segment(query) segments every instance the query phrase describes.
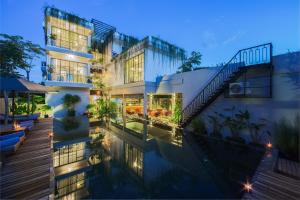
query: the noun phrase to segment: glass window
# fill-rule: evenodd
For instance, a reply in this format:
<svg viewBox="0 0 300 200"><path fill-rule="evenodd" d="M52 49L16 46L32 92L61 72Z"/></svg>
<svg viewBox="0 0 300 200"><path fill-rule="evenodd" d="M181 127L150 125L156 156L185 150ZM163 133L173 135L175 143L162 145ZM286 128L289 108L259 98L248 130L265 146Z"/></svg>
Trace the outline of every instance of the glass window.
<svg viewBox="0 0 300 200"><path fill-rule="evenodd" d="M68 164L79 161L84 159L85 145L86 144L82 142L80 143L69 145L64 146L59 148L54 151L54 167L56 167Z"/></svg>
<svg viewBox="0 0 300 200"><path fill-rule="evenodd" d="M88 35L90 35L91 31L81 26L62 20L57 19L55 18L51 18L51 34L55 36L53 39L51 36L51 45L55 45L56 46L66 48L75 51L83 52L87 52L88 48Z"/></svg>
<svg viewBox="0 0 300 200"><path fill-rule="evenodd" d="M125 83L132 83L136 82L143 81L144 62L144 53L142 53L138 55L127 60L126 59L125 66L125 71L124 75L125 75L124 79Z"/></svg>
<svg viewBox="0 0 300 200"><path fill-rule="evenodd" d="M87 82L88 70L87 64L83 63L74 62L65 60L56 59L52 58L50 62L50 65L52 65L54 69L51 78L52 76L51 80L67 82L76 82L85 83Z"/></svg>

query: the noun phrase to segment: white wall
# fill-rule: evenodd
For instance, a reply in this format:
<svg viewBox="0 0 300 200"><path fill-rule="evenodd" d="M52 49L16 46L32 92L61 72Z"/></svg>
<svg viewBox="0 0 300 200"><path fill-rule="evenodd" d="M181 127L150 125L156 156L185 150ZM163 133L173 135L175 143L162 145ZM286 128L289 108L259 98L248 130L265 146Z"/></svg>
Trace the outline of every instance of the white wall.
<svg viewBox="0 0 300 200"><path fill-rule="evenodd" d="M207 115L211 114L215 111L225 114L227 113L223 110L230 107L235 106L237 110L249 110L254 121L255 121L261 118L264 118L268 120L268 124L265 128L265 130L269 130L272 134L273 130L273 123L277 121L282 118L285 118L293 123L296 114L299 114L300 104L300 58L300 52L295 52L297 53L285 54L273 57L273 66L274 64L273 79L272 90L273 94L272 98L224 98L224 94L222 94L209 106L199 115L204 119L207 119ZM249 133L245 132L243 136L247 139L249 139ZM229 135L229 130L224 131ZM267 136L265 139L268 140Z"/></svg>
<svg viewBox="0 0 300 200"><path fill-rule="evenodd" d="M145 49L145 59L144 76L144 80L148 82L155 82L157 77L160 76L168 75L173 74L177 71L179 66L181 66L182 62L180 59L171 58L171 57L158 53L153 52L151 49Z"/></svg>
<svg viewBox="0 0 300 200"><path fill-rule="evenodd" d="M76 115L81 115L86 111L86 107L89 103L89 93L90 93L88 89L72 88L59 88L47 87L54 92L52 92L47 93L46 96L46 104L50 105L52 108L52 112L54 117L62 117L66 116L66 109L63 108L63 102L62 98L63 98L65 94L69 94L76 95L80 96L81 100L75 107L76 113Z"/></svg>
<svg viewBox="0 0 300 200"><path fill-rule="evenodd" d="M200 92L203 87L205 87L208 82L213 76L217 71L217 68L216 68L210 67L212 68L205 68L189 72L175 74L164 76L158 85L156 92L161 94L166 93L182 93L183 97L183 108L187 106L192 100Z"/></svg>

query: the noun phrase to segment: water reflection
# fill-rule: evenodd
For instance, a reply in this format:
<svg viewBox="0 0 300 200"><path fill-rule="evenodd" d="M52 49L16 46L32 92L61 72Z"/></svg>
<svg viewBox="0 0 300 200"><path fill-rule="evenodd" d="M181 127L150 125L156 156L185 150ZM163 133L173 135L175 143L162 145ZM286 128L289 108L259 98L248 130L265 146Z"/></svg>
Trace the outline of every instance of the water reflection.
<svg viewBox="0 0 300 200"><path fill-rule="evenodd" d="M200 156L196 154L190 145L182 138L182 134L176 130L165 131L152 128L153 133L148 140L132 135L112 126L110 131L103 127L89 127L89 123L87 118L79 118L81 125L76 129L66 131L59 120L54 122L54 142L53 146L54 152L54 167L56 183L55 198L63 199L98 198L207 198L233 197L228 194L224 186L226 183L214 173L214 169L211 163L205 159L203 152Z"/></svg>

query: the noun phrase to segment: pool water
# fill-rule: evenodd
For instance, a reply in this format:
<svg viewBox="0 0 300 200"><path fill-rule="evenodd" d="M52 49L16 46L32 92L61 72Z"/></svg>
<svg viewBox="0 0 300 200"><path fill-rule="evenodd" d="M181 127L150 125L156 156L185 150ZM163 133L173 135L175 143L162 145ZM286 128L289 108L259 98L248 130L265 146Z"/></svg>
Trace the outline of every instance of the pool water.
<svg viewBox="0 0 300 200"><path fill-rule="evenodd" d="M240 165L236 164L237 168L242 173L237 176L232 172L233 175L228 175L228 168L234 169L235 166L226 166L226 160L223 162L218 162L223 156L212 156L209 152L220 151L219 154L229 154L224 157L230 158L231 152L237 151L231 148L227 149L227 153L222 152L220 148L227 148L221 145L207 143L205 150L198 145L194 144L191 138L182 137L182 141L180 145L171 143L170 141L155 137L147 141L121 131L114 131L99 127L89 127L88 120L82 118L79 125L76 129L67 131L63 130L62 121L57 119L54 124L54 142L53 147L54 151L55 193L55 198L88 198L92 199L111 198L220 198L236 198L241 196L241 180L253 173L260 157L254 153L244 152L252 161L248 163L250 167L247 171L243 171ZM243 150L240 155L235 155L234 159L243 156ZM218 147L213 150L208 147Z"/></svg>

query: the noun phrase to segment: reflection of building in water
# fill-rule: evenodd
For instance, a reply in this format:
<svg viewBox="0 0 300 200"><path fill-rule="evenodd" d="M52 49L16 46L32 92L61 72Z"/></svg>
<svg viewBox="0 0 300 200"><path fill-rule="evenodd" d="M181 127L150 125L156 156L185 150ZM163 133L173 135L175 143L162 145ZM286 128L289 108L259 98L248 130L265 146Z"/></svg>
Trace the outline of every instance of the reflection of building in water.
<svg viewBox="0 0 300 200"><path fill-rule="evenodd" d="M56 147L54 151L54 167L56 167L68 164L79 161L85 159L85 153L86 143L84 142L78 142L78 143L66 145L64 145L60 147Z"/></svg>
<svg viewBox="0 0 300 200"><path fill-rule="evenodd" d="M88 195L87 190L85 189L87 186L86 172L81 172L81 173L70 176L66 178L60 179L62 180L57 180L56 185L56 198L67 199L78 199Z"/></svg>
<svg viewBox="0 0 300 200"><path fill-rule="evenodd" d="M54 131L53 158L53 162L55 178L56 185L55 186L55 198L64 199L77 199L86 197L88 194L88 189L87 191L89 180L87 177L87 173L90 169L90 165L88 161L87 144L91 139L89 136L89 129L81 126L74 130L67 131L56 128Z"/></svg>
<svg viewBox="0 0 300 200"><path fill-rule="evenodd" d="M140 177L144 176L143 175L143 169L144 165L143 161L144 159L143 157L144 155L143 151L138 149L131 145L127 143L125 143L125 162L126 166L128 166L134 173Z"/></svg>

